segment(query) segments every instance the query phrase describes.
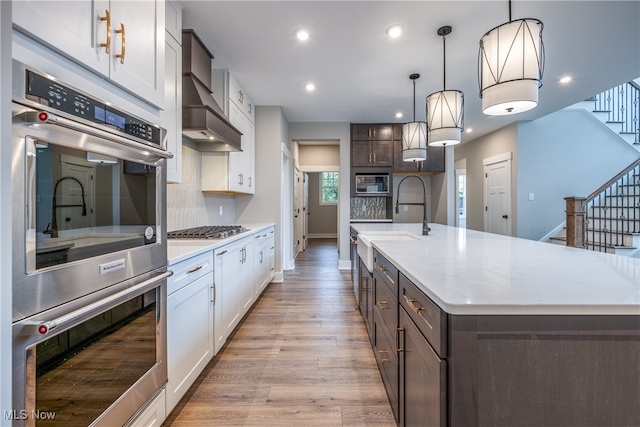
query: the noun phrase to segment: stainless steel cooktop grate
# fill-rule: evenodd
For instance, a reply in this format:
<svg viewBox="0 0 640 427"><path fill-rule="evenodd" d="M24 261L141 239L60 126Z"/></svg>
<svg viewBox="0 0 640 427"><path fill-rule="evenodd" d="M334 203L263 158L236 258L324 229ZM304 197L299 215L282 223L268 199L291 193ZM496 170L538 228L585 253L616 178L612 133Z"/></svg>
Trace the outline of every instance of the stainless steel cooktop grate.
<svg viewBox="0 0 640 427"><path fill-rule="evenodd" d="M235 234L247 231L245 227L237 225L223 225L221 226L203 226L179 230L173 231L167 233L167 238L172 239L202 239L225 238Z"/></svg>

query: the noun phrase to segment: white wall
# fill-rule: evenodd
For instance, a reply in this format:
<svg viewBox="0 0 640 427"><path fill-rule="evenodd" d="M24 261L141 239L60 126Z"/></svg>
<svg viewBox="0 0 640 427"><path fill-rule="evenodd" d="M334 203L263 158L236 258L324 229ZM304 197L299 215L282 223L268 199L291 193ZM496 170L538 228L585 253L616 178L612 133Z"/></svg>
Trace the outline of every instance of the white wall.
<svg viewBox="0 0 640 427"><path fill-rule="evenodd" d="M182 152L182 161L183 179L180 184L167 184L167 230L170 231L198 226L213 225L230 225L236 223L236 202L234 196L201 191L201 153L192 148L188 141L183 141ZM222 207L222 215L220 215L220 207Z"/></svg>
<svg viewBox="0 0 640 427"><path fill-rule="evenodd" d="M395 214L395 204L397 200L398 192L398 186L405 175L393 175L393 181L394 185L392 197L393 222L398 223L422 223L423 219L423 207L413 205L407 206L399 206L399 213ZM402 182L400 200L401 203L423 203L423 189L419 180L415 178L408 178ZM428 223L434 222L434 208L432 186L432 180L433 176L422 176L426 185L427 199Z"/></svg>
<svg viewBox="0 0 640 427"><path fill-rule="evenodd" d="M340 140L340 166L341 176L350 171L350 126L349 122L313 123L295 122L297 123L289 123L289 136L292 141L303 140ZM339 191L339 222L338 229L339 269L350 269L349 225L350 205L350 180L341 179Z"/></svg>
<svg viewBox="0 0 640 427"><path fill-rule="evenodd" d="M11 165L12 143L2 143L0 147L0 240L5 243L0 246L0 410L2 414L11 409L12 359L11 345L12 291L11 281L12 271L11 267L12 259L11 241L12 223L11 213L12 209ZM12 84L11 61L11 2L1 1L0 6L0 140L7 142L11 141L11 94ZM0 425L4 425L9 422L4 420L4 416L0 414Z"/></svg>
<svg viewBox="0 0 640 427"><path fill-rule="evenodd" d="M565 220L565 196L587 196L638 158L640 153L627 144L606 126L585 110L573 110L565 109L530 122L521 122L518 127L517 208L517 237L539 240ZM533 193L534 201L528 199L529 193Z"/></svg>
<svg viewBox="0 0 640 427"><path fill-rule="evenodd" d="M340 164L340 149L339 145L298 145L298 166L301 171L313 172L334 171L339 170Z"/></svg>
<svg viewBox="0 0 640 427"><path fill-rule="evenodd" d="M288 124L282 108L278 106L257 106L255 122L256 126L256 178L255 195L240 195L236 196L237 223L263 223L267 222L276 224L275 252L276 280L282 280L283 262L283 245L291 245L289 239L283 239L284 227L288 227L291 233L292 224L283 223L281 212L281 208L283 200L281 179L283 173L289 173L282 170L282 151L281 144L284 143L291 151L291 144L288 138Z"/></svg>
<svg viewBox="0 0 640 427"><path fill-rule="evenodd" d="M516 204L518 152L518 129L517 124L512 124L489 134L464 144L454 147L455 160L466 158L467 182L467 229L484 231L484 202L483 198L484 188L484 174L483 159L505 153L512 152L512 191L511 198L512 202L513 230L516 230L517 217Z"/></svg>

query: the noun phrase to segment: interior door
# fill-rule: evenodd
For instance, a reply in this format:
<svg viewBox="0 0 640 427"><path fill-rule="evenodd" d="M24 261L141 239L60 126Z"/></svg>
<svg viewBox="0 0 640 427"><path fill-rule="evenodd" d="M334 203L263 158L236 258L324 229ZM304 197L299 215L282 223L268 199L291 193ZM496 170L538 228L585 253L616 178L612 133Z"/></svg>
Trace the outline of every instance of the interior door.
<svg viewBox="0 0 640 427"><path fill-rule="evenodd" d="M294 236L293 244L294 250L294 259L302 249L302 217L301 213L302 207L302 201L300 196L302 184L302 174L296 167L294 170Z"/></svg>
<svg viewBox="0 0 640 427"><path fill-rule="evenodd" d="M305 250L308 245L308 238L309 214L310 216L309 207L309 177L307 173L304 173L303 176L303 230L303 250Z"/></svg>
<svg viewBox="0 0 640 427"><path fill-rule="evenodd" d="M511 202L510 198L511 190L511 160L504 160L497 162L485 165L485 231L492 233L506 235L511 235Z"/></svg>

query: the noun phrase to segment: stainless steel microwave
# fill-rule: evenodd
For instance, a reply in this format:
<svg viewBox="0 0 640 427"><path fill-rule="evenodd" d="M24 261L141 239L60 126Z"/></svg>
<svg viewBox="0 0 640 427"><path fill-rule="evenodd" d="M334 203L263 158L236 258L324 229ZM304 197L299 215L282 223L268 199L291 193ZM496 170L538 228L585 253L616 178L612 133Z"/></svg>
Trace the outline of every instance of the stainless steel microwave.
<svg viewBox="0 0 640 427"><path fill-rule="evenodd" d="M355 181L356 195L388 195L390 191L389 184L389 174L355 174Z"/></svg>

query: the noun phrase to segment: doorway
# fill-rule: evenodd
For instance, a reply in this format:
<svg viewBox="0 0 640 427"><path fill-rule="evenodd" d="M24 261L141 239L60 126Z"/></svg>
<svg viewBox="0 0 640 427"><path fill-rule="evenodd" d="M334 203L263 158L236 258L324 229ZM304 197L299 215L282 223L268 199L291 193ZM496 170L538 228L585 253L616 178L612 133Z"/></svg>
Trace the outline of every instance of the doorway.
<svg viewBox="0 0 640 427"><path fill-rule="evenodd" d="M512 226L511 203L511 152L502 155L491 157L483 160L484 172L484 200L485 204L484 219L484 228L486 232L505 235L511 235Z"/></svg>
<svg viewBox="0 0 640 427"><path fill-rule="evenodd" d="M462 169L456 169L455 171L456 187L456 227L462 228L466 228L467 206L467 184L466 186L467 179L466 170Z"/></svg>

